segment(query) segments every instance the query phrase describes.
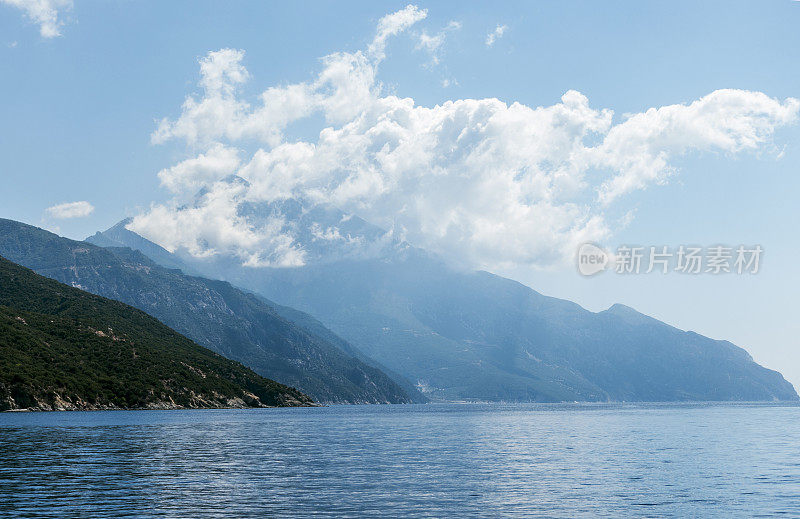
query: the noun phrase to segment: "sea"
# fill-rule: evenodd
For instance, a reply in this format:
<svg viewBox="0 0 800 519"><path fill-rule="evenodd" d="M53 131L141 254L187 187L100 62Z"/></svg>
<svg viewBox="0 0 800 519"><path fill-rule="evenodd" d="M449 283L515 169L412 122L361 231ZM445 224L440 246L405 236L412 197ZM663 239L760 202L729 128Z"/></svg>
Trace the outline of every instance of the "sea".
<svg viewBox="0 0 800 519"><path fill-rule="evenodd" d="M173 518L358 517L424 518L581 517L800 517L800 406L787 404L452 404L344 406L234 410L52 412L0 413L0 518L166 517Z"/></svg>

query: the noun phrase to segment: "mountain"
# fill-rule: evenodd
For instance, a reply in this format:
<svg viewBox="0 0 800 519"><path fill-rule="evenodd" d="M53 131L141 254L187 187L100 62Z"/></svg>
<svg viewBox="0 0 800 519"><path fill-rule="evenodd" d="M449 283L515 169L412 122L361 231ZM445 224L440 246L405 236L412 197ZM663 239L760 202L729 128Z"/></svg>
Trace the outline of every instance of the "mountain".
<svg viewBox="0 0 800 519"><path fill-rule="evenodd" d="M170 269L179 269L188 274L193 275L198 274L190 266L165 249L153 243L126 229L132 219L125 219L102 233L98 232L85 241L101 247L128 248L139 251L156 263Z"/></svg>
<svg viewBox="0 0 800 519"><path fill-rule="evenodd" d="M287 320L299 326L338 347L349 355L368 365L385 373L409 395L413 395L413 401L417 403L424 403L429 400L421 394L418 388L411 384L407 379L371 358L328 329L319 321L308 314L286 306L277 305L260 296L257 297L271 305L278 314Z"/></svg>
<svg viewBox="0 0 800 519"><path fill-rule="evenodd" d="M486 272L458 270L425 251L397 242L374 255L336 255L327 261L309 261L305 266L294 268L244 268L230 257L199 261L178 250L174 256L207 275L219 277L253 291L273 301L305 312L384 367L411 381L430 398L448 400L531 401L609 401L798 400L795 390L780 374L756 364L746 351L726 341L713 340L692 332L683 331L619 305L595 314L574 303L543 295L522 284ZM326 208L323 220L304 223L340 235L338 222L351 222L353 217ZM347 233L348 242L368 243L380 234L370 228L370 236ZM295 242L307 250L319 250L315 241L303 241L303 233L294 233ZM275 207L261 207L262 215Z"/></svg>
<svg viewBox="0 0 800 519"><path fill-rule="evenodd" d="M140 252L125 248L102 248L88 243L69 240L35 227L8 220L0 220L0 254L45 276L99 295L124 302L144 311L203 346L246 365L261 375L299 389L318 401L330 403L399 403L424 400L417 392L412 397L379 369L345 352L337 345L283 318L265 301L223 282L185 275L179 270L162 267ZM147 252L158 251L154 244Z"/></svg>
<svg viewBox="0 0 800 519"><path fill-rule="evenodd" d="M241 365L197 345L143 312L119 302L96 296L43 277L4 258L0 258L0 410L21 409L48 410L62 409L181 408L254 407L311 405L311 399L294 389L264 378Z"/></svg>
<svg viewBox="0 0 800 519"><path fill-rule="evenodd" d="M277 269L260 272L240 271L238 281L278 302L309 312L375 360L419 384L431 397L447 399L570 401L574 400L657 401L703 400L790 400L798 398L791 385L777 373L757 365L744 350L724 341L715 341L691 332L684 332L619 305L595 314L571 302L546 297L518 283L484 272L460 272L413 249L400 257L328 264L294 269Z"/></svg>

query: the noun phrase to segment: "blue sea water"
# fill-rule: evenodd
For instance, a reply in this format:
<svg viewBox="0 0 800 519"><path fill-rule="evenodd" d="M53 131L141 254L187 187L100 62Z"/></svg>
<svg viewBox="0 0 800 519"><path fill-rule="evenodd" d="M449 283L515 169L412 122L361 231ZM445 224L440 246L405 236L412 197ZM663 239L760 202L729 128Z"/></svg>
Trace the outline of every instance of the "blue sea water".
<svg viewBox="0 0 800 519"><path fill-rule="evenodd" d="M432 404L397 406L336 406L319 408L241 410L0 413L0 517L179 517L194 518L243 517L711 517L800 516L800 407L792 405L649 405Z"/></svg>

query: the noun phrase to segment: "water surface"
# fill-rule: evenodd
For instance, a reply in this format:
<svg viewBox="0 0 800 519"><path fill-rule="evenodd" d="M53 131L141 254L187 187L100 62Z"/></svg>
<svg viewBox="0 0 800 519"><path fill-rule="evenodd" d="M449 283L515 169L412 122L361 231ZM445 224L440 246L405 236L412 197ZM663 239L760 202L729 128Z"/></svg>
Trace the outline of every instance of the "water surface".
<svg viewBox="0 0 800 519"><path fill-rule="evenodd" d="M800 407L772 405L632 405L433 404L397 406L338 406L319 408L239 410L24 413L0 413L0 517L362 517L495 517L518 516L577 517L707 517L800 516Z"/></svg>

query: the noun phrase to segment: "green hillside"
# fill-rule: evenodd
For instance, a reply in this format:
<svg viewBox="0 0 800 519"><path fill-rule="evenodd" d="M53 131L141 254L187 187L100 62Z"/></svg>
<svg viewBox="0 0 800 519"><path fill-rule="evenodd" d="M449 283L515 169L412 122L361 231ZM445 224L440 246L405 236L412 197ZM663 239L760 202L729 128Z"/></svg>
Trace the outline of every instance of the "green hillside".
<svg viewBox="0 0 800 519"><path fill-rule="evenodd" d="M296 390L264 378L241 365L199 346L143 312L122 303L96 296L43 277L0 257L0 410L21 409L209 408L310 405L312 400Z"/></svg>
<svg viewBox="0 0 800 519"><path fill-rule="evenodd" d="M101 296L120 301L142 310L196 343L228 358L242 363L260 375L298 389L320 403L402 403L426 400L413 387L406 391L363 356L326 330L311 332L279 315L271 304L226 283L187 275L176 269L162 267L139 251L114 247L106 248L67 239L23 223L0 219L0 255L47 277ZM166 251L126 230L121 226L115 226L115 238L130 237L138 241L137 245L171 266L182 264ZM94 240L108 246L116 241L102 235L95 235Z"/></svg>

